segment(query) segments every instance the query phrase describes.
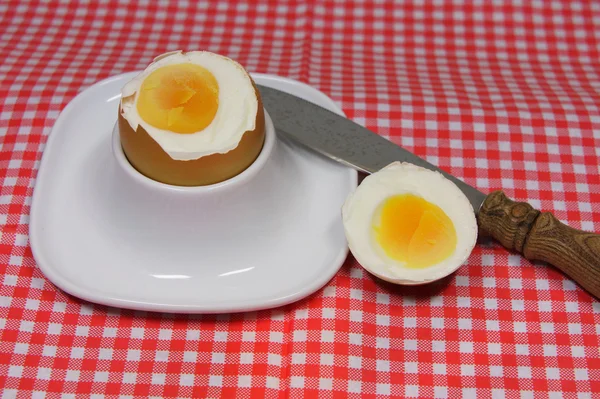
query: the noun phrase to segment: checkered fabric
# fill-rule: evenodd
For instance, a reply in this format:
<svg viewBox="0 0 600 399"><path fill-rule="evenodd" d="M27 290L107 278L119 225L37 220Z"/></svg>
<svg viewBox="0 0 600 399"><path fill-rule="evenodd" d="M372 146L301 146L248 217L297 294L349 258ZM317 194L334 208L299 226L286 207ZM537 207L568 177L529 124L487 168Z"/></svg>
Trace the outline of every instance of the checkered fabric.
<svg viewBox="0 0 600 399"><path fill-rule="evenodd" d="M530 262L484 238L461 269L444 282L414 289L383 284L366 273L351 256L325 288L297 303L273 310L231 315L205 316L156 314L115 309L83 302L60 291L37 268L28 243L28 218L36 174L47 137L61 110L76 94L98 80L127 71L143 69L155 55L174 49L206 49L235 58L252 72L264 72L298 79L323 91L340 104L349 117L484 190L501 189L509 196L550 212L573 227L600 232L600 2L590 1L473 1L467 0L410 2L366 1L195 2L121 1L4 1L0 3L0 284L0 394L1 398L230 397L284 398L409 397L454 398L600 398L600 303L549 265Z"/></svg>

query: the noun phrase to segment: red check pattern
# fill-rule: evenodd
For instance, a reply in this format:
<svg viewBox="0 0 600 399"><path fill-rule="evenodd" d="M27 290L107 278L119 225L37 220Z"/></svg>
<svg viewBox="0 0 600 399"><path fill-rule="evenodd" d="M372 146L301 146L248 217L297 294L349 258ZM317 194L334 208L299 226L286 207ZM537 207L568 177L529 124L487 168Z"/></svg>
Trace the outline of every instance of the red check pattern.
<svg viewBox="0 0 600 399"><path fill-rule="evenodd" d="M0 394L1 398L230 397L284 398L407 397L448 398L600 398L600 303L546 264L530 262L483 239L464 266L444 283L413 289L391 286L372 279L351 257L327 286L308 298L280 309L235 315L205 316L168 315L126 311L90 304L66 295L51 284L37 268L28 243L28 216L36 174L47 136L62 108L81 90L102 78L145 67L156 54L175 49L206 49L235 58L253 72L264 72L299 79L325 92L340 104L349 117L484 190L502 189L510 196L551 212L573 227L600 232L600 3L591 1L476 1L372 2L350 1L210 2L16 1L0 2L0 102Z"/></svg>

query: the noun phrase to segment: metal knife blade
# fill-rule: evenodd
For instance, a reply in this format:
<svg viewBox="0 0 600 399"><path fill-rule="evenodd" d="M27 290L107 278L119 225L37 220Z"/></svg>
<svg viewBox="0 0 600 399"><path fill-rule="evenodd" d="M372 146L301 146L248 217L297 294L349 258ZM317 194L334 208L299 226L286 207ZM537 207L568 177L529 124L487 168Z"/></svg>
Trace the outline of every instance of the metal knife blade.
<svg viewBox="0 0 600 399"><path fill-rule="evenodd" d="M310 148L330 158L364 172L369 173L375 172L395 161L408 162L441 173L456 184L467 197L477 214L487 195L443 170L381 136L348 119L311 102L290 94L267 86L257 85L264 105L273 121L277 131Z"/></svg>

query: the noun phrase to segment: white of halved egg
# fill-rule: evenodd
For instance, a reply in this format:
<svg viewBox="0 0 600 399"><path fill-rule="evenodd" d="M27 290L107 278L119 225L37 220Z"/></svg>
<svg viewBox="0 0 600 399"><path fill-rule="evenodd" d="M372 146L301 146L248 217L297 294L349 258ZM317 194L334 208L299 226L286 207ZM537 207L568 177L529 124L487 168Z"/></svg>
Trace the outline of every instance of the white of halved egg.
<svg viewBox="0 0 600 399"><path fill-rule="evenodd" d="M467 260L476 242L478 229L474 211L468 199L456 185L440 173L408 163L394 162L365 178L354 192L347 197L342 209L343 225L350 250L358 262L369 272L389 282L400 284L413 285L431 282L447 276L455 271ZM409 257L400 250L407 245L399 244L396 248L394 238L387 236L383 240L383 232L393 232L395 225L406 234L398 243L406 243L413 227L418 226L409 240L411 252ZM387 230L383 230L383 216L391 216L394 225L387 224ZM423 259L433 259L434 263L423 266ZM409 204L404 208L393 208L399 204ZM439 221L444 228L436 229L435 224ZM445 252L427 252L439 250L440 246L444 248ZM407 208L417 203L414 212ZM390 242L395 251L390 250ZM452 239L452 231L456 233Z"/></svg>

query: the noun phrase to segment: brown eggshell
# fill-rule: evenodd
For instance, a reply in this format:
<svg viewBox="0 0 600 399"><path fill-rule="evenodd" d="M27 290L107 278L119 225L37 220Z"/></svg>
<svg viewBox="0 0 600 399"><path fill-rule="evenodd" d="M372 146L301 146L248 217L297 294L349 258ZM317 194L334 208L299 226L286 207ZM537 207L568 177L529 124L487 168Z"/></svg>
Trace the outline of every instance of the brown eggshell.
<svg viewBox="0 0 600 399"><path fill-rule="evenodd" d="M124 152L131 165L142 174L152 179L163 183L180 186L200 186L213 184L224 181L237 175L253 163L260 153L265 139L265 120L263 106L260 95L253 82L258 102L258 109L256 117L255 129L244 133L237 147L224 154L217 153L192 160L173 160L140 124L135 132L119 111L118 122L121 144Z"/></svg>

